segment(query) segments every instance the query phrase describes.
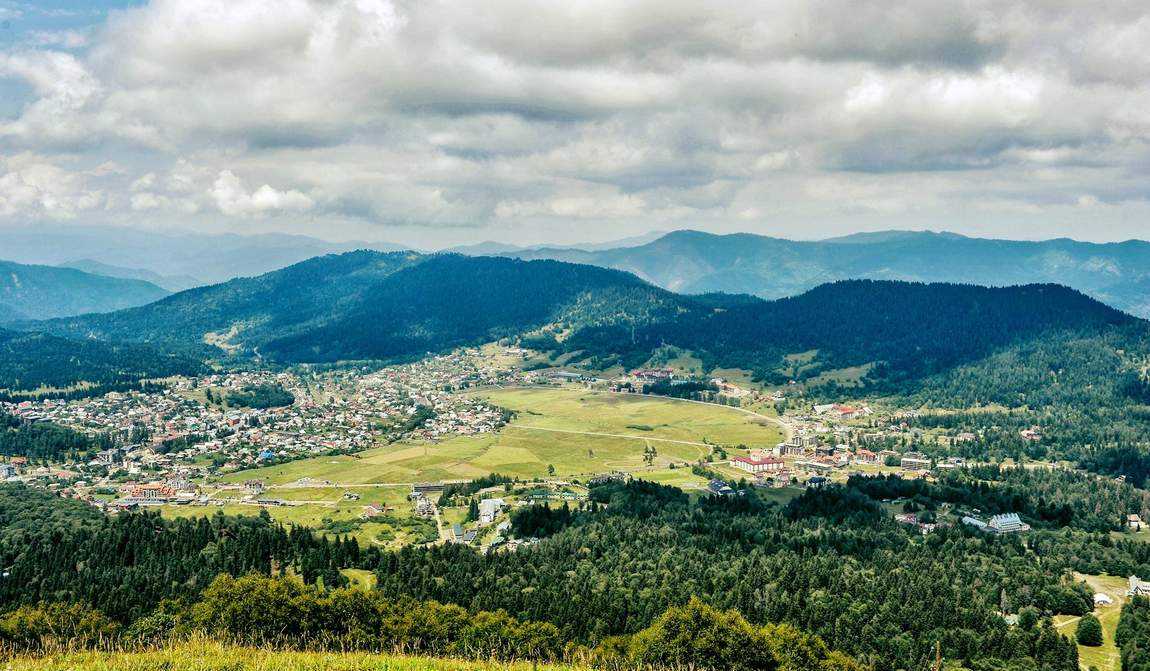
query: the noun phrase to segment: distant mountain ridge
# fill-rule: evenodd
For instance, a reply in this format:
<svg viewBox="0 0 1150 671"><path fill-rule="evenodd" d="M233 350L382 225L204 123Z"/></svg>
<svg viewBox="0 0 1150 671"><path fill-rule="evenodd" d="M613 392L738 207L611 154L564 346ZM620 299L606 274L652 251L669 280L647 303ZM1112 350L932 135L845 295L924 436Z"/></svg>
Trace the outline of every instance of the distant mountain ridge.
<svg viewBox="0 0 1150 671"><path fill-rule="evenodd" d="M196 278L189 275L166 275L144 269L120 267L104 263L91 259L77 259L68 262L59 264L60 267L71 268L98 275L126 279L137 279L152 283L170 292L175 292L199 286L202 282Z"/></svg>
<svg viewBox="0 0 1150 671"><path fill-rule="evenodd" d="M505 253L523 259L544 258L609 267L633 273L657 285L680 293L747 293L766 298L793 296L819 285L841 279L879 279L1005 286L1035 283L1056 283L1069 286L1118 308L1142 317L1150 317L1150 242L1088 243L1063 238L1036 242L968 237L952 233L893 231L859 234L819 241L797 241L745 233L722 235L681 229L644 245L596 251L544 248Z"/></svg>
<svg viewBox="0 0 1150 671"><path fill-rule="evenodd" d="M4 229L1 256L6 259L25 264L64 265L84 259L119 268L148 271L163 276L187 276L195 279L195 284L212 284L240 277L257 276L316 256L367 248L379 251L400 251L407 247L385 242L332 242L307 236L272 233L251 235L153 231L121 227L43 225L34 227Z"/></svg>
<svg viewBox="0 0 1150 671"><path fill-rule="evenodd" d="M169 292L158 286L142 280L117 278L94 274L75 269L0 261L0 323L17 319L41 319L95 312L107 312L145 304L167 296Z"/></svg>

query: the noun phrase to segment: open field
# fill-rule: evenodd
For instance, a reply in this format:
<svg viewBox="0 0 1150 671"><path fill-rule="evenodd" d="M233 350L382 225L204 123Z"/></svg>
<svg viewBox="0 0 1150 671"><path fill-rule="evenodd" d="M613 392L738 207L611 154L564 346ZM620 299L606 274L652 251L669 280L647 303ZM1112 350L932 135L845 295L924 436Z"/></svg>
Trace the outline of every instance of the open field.
<svg viewBox="0 0 1150 671"><path fill-rule="evenodd" d="M338 487L284 487L266 491L263 497L303 503L298 505L265 507L238 503L202 506L162 506L158 508L165 517L197 517L214 515L218 511L228 515L257 515L264 509L275 521L287 524L305 525L334 535L355 537L363 545L373 544L390 547L397 547L412 542L417 542L412 525L412 506L406 499L411 487L403 485L388 487L370 487L349 489ZM368 520L359 520L363 507L368 504L382 505L395 509L393 514ZM343 495L350 490L359 496L359 500L346 500ZM220 495L240 493L223 492Z"/></svg>
<svg viewBox="0 0 1150 671"><path fill-rule="evenodd" d="M660 398L596 392L573 388L483 390L475 394L519 413L516 419L496 435L454 437L439 443L398 443L350 455L314 458L233 474L223 479L230 483L258 477L273 485L291 483L305 477L352 485L471 479L494 472L525 478L548 476L551 465L557 477L581 477L615 470L636 471L645 469L644 452L650 445L657 452L652 468L664 469L672 462L684 463L697 460L711 453L710 443L756 447L774 446L783 436L777 423L732 408Z"/></svg>
<svg viewBox="0 0 1150 671"><path fill-rule="evenodd" d="M1075 578L1085 581L1095 593L1105 593L1113 599L1113 604L1096 607L1094 612L1102 625L1104 645L1098 647L1078 646L1080 665L1082 669L1096 668L1100 671L1117 671L1120 667L1120 654L1115 644L1114 638L1122 607L1126 600L1127 578L1114 576L1075 574ZM1079 617L1059 616L1054 621L1060 632L1072 637L1076 634Z"/></svg>
<svg viewBox="0 0 1150 671"><path fill-rule="evenodd" d="M4 668L8 671L189 671L525 671L538 669L544 671L574 671L578 667L524 663L510 664L361 653L327 653L283 652L226 646L208 642L192 642L157 651L115 653L85 652L15 658L7 661Z"/></svg>

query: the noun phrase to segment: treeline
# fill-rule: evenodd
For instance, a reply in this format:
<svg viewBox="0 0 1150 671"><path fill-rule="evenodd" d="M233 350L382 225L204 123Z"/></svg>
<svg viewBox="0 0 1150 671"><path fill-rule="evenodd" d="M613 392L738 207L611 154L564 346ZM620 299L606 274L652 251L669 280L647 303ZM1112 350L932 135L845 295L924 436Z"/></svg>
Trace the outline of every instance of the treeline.
<svg viewBox="0 0 1150 671"><path fill-rule="evenodd" d="M786 625L753 626L736 612L718 610L697 600L667 610L648 628L631 636L607 639L595 647L580 646L563 638L558 628L548 623L517 620L503 611L470 612L458 606L408 600L388 600L377 592L360 589L323 589L290 577L269 577L251 573L238 579L224 574L212 581L195 600L166 600L152 612L124 627L89 605L45 602L21 607L0 616L0 640L12 648L33 651L69 646L88 647L159 647L192 636L206 636L229 644L308 650L383 650L409 654L483 660L575 661L613 669L710 669L726 671L863 671L865 667L843 653L831 649L823 640Z"/></svg>
<svg viewBox="0 0 1150 671"><path fill-rule="evenodd" d="M12 397L73 397L91 395L93 390L117 390L139 384L142 380L196 374L205 370L200 361L182 355L166 353L140 344L116 344L81 338L73 340L40 333L24 333L0 329L0 390Z"/></svg>
<svg viewBox="0 0 1150 671"><path fill-rule="evenodd" d="M1150 597L1134 597L1123 606L1115 637L1115 641L1120 650L1122 671L1150 671Z"/></svg>
<svg viewBox="0 0 1150 671"><path fill-rule="evenodd" d="M123 625L149 613L162 599L194 597L219 573L241 575L250 572L269 573L290 570L309 583L320 581L331 587L346 584L341 568L377 566L379 550L373 547L362 549L351 539L327 540L302 527L285 528L272 522L265 513L258 517L227 517L222 514L207 518L169 520L149 512L93 517L44 492L19 485L0 485L0 509L8 517L37 519L36 510L66 510L62 520L74 519L83 523L36 526L26 524L17 529L6 527L0 538L0 561L8 574L0 584L0 608L43 601L81 602L93 606Z"/></svg>
<svg viewBox="0 0 1150 671"><path fill-rule="evenodd" d="M1034 524L1055 527L1071 526L1078 529L1100 532L1123 529L1127 514L1150 514L1150 492L1093 475L1065 469L1039 468L1006 468L994 465L969 467L940 475L937 483L916 479L905 479L897 475L875 476L850 476L847 485L874 499L908 498L931 510L939 503L951 503L991 514L1015 512Z"/></svg>

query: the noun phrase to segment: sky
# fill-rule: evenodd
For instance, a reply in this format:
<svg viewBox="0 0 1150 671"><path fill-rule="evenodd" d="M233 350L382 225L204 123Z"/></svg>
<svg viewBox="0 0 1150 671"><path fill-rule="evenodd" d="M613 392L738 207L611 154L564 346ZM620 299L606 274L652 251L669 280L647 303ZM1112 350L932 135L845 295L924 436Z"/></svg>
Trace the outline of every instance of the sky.
<svg viewBox="0 0 1150 671"><path fill-rule="evenodd" d="M1023 240L1065 236L1100 241L1150 237L1150 3L992 0L542 1L518 0L0 0L0 248L4 228L48 223L243 233L289 232L336 240L390 241L428 248L490 240L522 244L600 241L681 228L811 239L871 230L926 229Z"/></svg>

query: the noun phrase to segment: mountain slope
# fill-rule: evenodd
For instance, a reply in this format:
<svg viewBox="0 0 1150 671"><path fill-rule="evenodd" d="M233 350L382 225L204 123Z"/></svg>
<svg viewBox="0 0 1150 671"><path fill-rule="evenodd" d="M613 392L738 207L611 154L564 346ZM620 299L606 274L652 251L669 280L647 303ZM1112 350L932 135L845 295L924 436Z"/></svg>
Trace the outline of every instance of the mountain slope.
<svg viewBox="0 0 1150 671"><path fill-rule="evenodd" d="M351 359L403 359L506 337L525 337L534 348L569 354L592 369L641 366L656 351L668 345L691 351L703 361L705 370L738 367L771 384L816 378L822 373L856 366L868 370L867 384L892 388L940 374L1022 344L1067 337L1094 342L1105 335L1109 350L1145 351L1147 324L1066 287L1046 284L999 288L854 279L823 285L795 297L771 301L744 295L714 294L684 296L655 287L626 272L559 262L450 255L386 254L362 251L313 259L263 276L185 291L149 305L113 313L27 324L66 337L142 342L207 353L214 345L238 357L254 356L280 362L327 362ZM1122 355L1114 364L1126 367L1131 355Z"/></svg>
<svg viewBox="0 0 1150 671"><path fill-rule="evenodd" d="M193 359L161 352L145 346L132 344L116 344L92 340L72 340L39 333L24 333L0 329L0 393L32 391L45 387L67 389L80 384L104 386L132 383L145 379L200 372L203 366Z"/></svg>
<svg viewBox="0 0 1150 671"><path fill-rule="evenodd" d="M92 312L107 312L148 303L168 295L167 291L151 283L133 279L125 279L101 276L74 269L21 264L0 260L0 307L0 320L4 320L4 312L8 313L10 321L14 316L39 319L73 315Z"/></svg>
<svg viewBox="0 0 1150 671"><path fill-rule="evenodd" d="M750 293L767 299L794 295L818 285L840 279L884 279L929 282L951 282L998 286L1034 283L1058 283L1068 285L1119 308L1141 316L1150 316L1150 243L1139 241L1099 244L1060 239L1037 242L972 238L950 233L894 231L854 235L822 241L795 241L749 234L716 235L695 231L678 231L642 246L589 252L564 249L534 249L507 254L522 258L550 258L626 270L665 288L684 293L723 292Z"/></svg>
<svg viewBox="0 0 1150 671"><path fill-rule="evenodd" d="M144 269L122 267L104 263L91 259L77 259L64 263L60 263L60 267L72 268L93 274L117 278L142 280L157 285L170 292L180 291L201 285L201 281L191 275L165 275Z"/></svg>

